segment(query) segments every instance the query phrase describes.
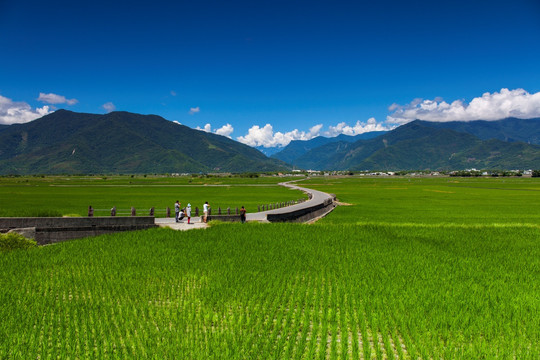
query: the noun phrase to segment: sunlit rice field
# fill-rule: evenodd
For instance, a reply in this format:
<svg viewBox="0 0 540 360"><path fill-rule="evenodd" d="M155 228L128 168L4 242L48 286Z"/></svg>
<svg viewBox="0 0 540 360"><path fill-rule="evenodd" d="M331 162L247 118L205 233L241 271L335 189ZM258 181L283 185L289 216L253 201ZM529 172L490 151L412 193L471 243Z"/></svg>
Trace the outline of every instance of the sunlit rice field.
<svg viewBox="0 0 540 360"><path fill-rule="evenodd" d="M185 206L190 202L194 211L196 206L200 208L207 200L214 210L240 207L244 205L249 212L258 211L258 205L295 200L306 197L302 192L285 188L277 185L278 182L291 179L276 177L267 177L254 179L231 177L192 178L191 176L181 177L138 176L133 178L129 176L89 176L85 177L67 176L49 177L22 177L18 178L0 177L0 217L49 216L87 216L89 206L93 206L95 216L109 216L111 207L117 207L117 215L130 216L132 207L136 208L137 215L148 215L150 208L154 207L156 217L166 217L166 207L174 209L174 204L177 199Z"/></svg>
<svg viewBox="0 0 540 360"><path fill-rule="evenodd" d="M338 207L332 215L324 219L324 223L340 224L345 223L351 224L356 223L361 224L372 223L385 225L409 223L414 224L430 224L441 226L471 224L469 225L524 224L533 225L540 224L540 178L453 178L449 177L431 178L402 178L392 177L388 178L330 177L319 177L302 182L305 186L319 190L337 194L338 199L346 205Z"/></svg>
<svg viewBox="0 0 540 360"><path fill-rule="evenodd" d="M312 359L538 359L540 352L540 220L535 212L537 179L517 179L505 182L486 179L460 186L454 179L379 179L321 178L308 181L315 188L335 193L344 204L316 224L213 224L209 229L184 232L158 229L77 240L29 250L14 251L0 255L0 358L20 359L37 358L83 358Z"/></svg>

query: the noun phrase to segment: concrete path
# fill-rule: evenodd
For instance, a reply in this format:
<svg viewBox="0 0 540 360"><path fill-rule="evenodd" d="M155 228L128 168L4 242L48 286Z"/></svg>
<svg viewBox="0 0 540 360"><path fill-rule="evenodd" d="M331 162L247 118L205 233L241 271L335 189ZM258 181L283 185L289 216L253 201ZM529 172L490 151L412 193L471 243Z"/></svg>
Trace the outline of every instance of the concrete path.
<svg viewBox="0 0 540 360"><path fill-rule="evenodd" d="M296 180L277 184L293 189L299 190L311 195L311 199L297 204L277 209L260 212L246 214L246 220L249 221L268 222L267 217L268 214L282 214L310 207L322 203L328 199L334 199L331 195L320 191L297 186L291 183L301 180ZM205 228L209 225L202 222L201 217L191 217L191 224L187 224L187 220L185 219L178 223L176 223L174 218L155 218L155 224L164 227L169 227L176 230L187 230L201 228Z"/></svg>
<svg viewBox="0 0 540 360"><path fill-rule="evenodd" d="M246 216L247 221L252 221L267 222L267 214L280 214L287 213L298 210L310 207L317 204L322 203L328 199L334 199L331 195L320 191L301 187L291 183L302 180L294 180L287 182L277 184L283 186L293 189L299 190L308 194L311 194L311 199L301 203L277 209L254 213L248 213Z"/></svg>
<svg viewBox="0 0 540 360"><path fill-rule="evenodd" d="M187 230L205 228L209 225L202 222L200 217L192 217L189 224L187 224L187 219L185 218L176 224L175 218L155 218L155 224L161 227L168 227L175 230Z"/></svg>

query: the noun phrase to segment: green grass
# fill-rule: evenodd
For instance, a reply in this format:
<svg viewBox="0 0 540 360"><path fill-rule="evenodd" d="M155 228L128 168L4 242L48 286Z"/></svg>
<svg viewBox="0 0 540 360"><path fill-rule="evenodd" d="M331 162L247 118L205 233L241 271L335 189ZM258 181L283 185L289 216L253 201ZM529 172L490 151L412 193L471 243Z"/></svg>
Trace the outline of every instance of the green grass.
<svg viewBox="0 0 540 360"><path fill-rule="evenodd" d="M324 219L324 223L394 224L398 223L445 224L540 224L540 179L534 178L409 178L362 178L356 177L326 178L320 177L299 183L318 190L337 194L339 200L351 206L339 206L332 215Z"/></svg>
<svg viewBox="0 0 540 360"><path fill-rule="evenodd" d="M53 216L86 216L90 205L96 210L94 216L109 216L111 207L116 206L119 215L129 215L131 206L136 208L138 215L148 215L150 207L155 207L157 217L164 217L168 206L174 211L174 202L179 199L184 207L190 202L194 211L196 207L202 208L205 201L209 202L214 212L220 207L224 210L228 207L232 209L243 206L250 212L256 212L259 205L294 200L306 197L302 192L281 187L276 184L292 178L266 177L257 179L233 177L212 177L208 178L140 176L132 178L128 176L100 177L54 177L22 177L18 178L0 177L0 217Z"/></svg>
<svg viewBox="0 0 540 360"><path fill-rule="evenodd" d="M220 224L203 231L179 232L162 229L97 237L21 252L9 253L0 258L0 299L4 305L0 310L0 358L104 358L129 357L219 359L272 358L380 358L504 358L535 359L540 351L540 265L539 230L519 227L447 228L442 231L434 227L385 226L269 224Z"/></svg>
<svg viewBox="0 0 540 360"><path fill-rule="evenodd" d="M0 358L106 358L275 359L537 359L540 350L540 230L536 195L540 185L537 179L418 179L319 178L308 181L310 186L333 193L351 206L341 206L316 224L239 224L213 223L209 229L184 232L162 229L109 235L0 254Z"/></svg>

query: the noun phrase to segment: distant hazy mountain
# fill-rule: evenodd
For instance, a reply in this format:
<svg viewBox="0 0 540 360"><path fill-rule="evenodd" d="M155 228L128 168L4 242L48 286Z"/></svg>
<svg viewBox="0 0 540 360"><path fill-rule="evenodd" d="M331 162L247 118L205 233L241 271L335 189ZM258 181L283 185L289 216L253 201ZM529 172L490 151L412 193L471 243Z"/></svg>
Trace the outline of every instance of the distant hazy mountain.
<svg viewBox="0 0 540 360"><path fill-rule="evenodd" d="M531 144L540 144L540 118L526 119L508 118L497 121L485 121L481 120L464 122L465 121L443 122L431 122L423 121L422 123L426 126L451 129L455 131L468 133L474 135L479 138L484 140L493 139L497 139L508 142L514 142L519 141Z"/></svg>
<svg viewBox="0 0 540 360"><path fill-rule="evenodd" d="M29 174L42 173L46 174L71 173L153 173L274 171L288 168L285 164L277 160L268 158L257 150L223 136L196 130L166 120L159 116L134 114L126 112L114 112L104 115L77 113L64 110L60 110L29 123L11 125L0 130L0 174Z"/></svg>
<svg viewBox="0 0 540 360"><path fill-rule="evenodd" d="M540 146L526 144L521 142L510 143L495 139L489 140L482 140L475 136L470 134L439 127L423 121L413 121L385 134L369 140L360 140L353 143L341 142L329 143L311 150L299 158L295 162L299 167L307 169L348 170L456 170L469 168L490 169L509 169L540 168Z"/></svg>
<svg viewBox="0 0 540 360"><path fill-rule="evenodd" d="M0 131L1 131L8 128L10 126L8 125L0 124Z"/></svg>
<svg viewBox="0 0 540 360"><path fill-rule="evenodd" d="M264 154L269 157L274 154L284 149L284 147L271 147L257 146L255 148Z"/></svg>
<svg viewBox="0 0 540 360"><path fill-rule="evenodd" d="M350 136L342 134L331 138L319 136L310 140L293 140L284 148L270 157L281 160L292 165L296 165L296 159L300 158L309 151L318 147L331 143L343 142L350 143L363 139L370 139L386 133L385 131L377 131L373 132L368 132L354 136Z"/></svg>

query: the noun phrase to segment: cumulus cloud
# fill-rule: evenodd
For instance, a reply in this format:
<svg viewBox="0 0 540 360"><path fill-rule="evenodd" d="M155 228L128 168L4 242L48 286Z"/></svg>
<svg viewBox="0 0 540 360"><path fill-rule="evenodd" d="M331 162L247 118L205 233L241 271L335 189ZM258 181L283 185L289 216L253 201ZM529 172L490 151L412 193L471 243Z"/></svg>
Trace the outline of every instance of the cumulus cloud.
<svg viewBox="0 0 540 360"><path fill-rule="evenodd" d="M390 130L394 126L386 126L376 121L375 118L371 118L366 122L357 121L355 125L351 126L344 122L340 123L335 126L329 126L327 131L323 131L323 124L318 124L310 128L309 131L301 131L297 129L284 133L280 132L274 132L272 125L267 124L263 127L255 125L250 128L245 136L236 137L238 141L251 146L276 147L282 147L286 146L293 140L309 140L318 136L333 137L343 134L350 135L357 135L365 132Z"/></svg>
<svg viewBox="0 0 540 360"><path fill-rule="evenodd" d="M352 127L344 122L339 123L335 126L329 126L328 130L322 133L325 137L334 137L343 134L353 136L368 132L377 131L384 131L391 130L394 126L387 126L377 122L375 118L372 117L365 122L357 121Z"/></svg>
<svg viewBox="0 0 540 360"><path fill-rule="evenodd" d="M179 121L175 120L173 121L172 122L179 125L182 125Z"/></svg>
<svg viewBox="0 0 540 360"><path fill-rule="evenodd" d="M417 119L438 122L457 121L489 120L491 121L503 119L508 117L527 118L540 117L540 92L532 94L522 89L509 90L504 88L499 92L490 93L486 92L480 97L476 97L468 103L462 100L456 100L450 103L438 98L431 100L416 99L408 105L403 105L394 104L388 108L392 113L387 116L387 122L395 124L403 124Z"/></svg>
<svg viewBox="0 0 540 360"><path fill-rule="evenodd" d="M213 133L231 138L231 134L234 130L233 126L232 125L228 123L220 128L212 130L212 125L208 123L202 128L198 126L196 128L197 130L204 131L209 133Z"/></svg>
<svg viewBox="0 0 540 360"><path fill-rule="evenodd" d="M40 92L39 97L36 99L39 101L50 104L64 104L73 105L79 102L77 99L68 99L64 96L51 93L47 94L43 93Z"/></svg>
<svg viewBox="0 0 540 360"><path fill-rule="evenodd" d="M17 123L25 123L36 119L46 115L52 112L48 106L44 106L40 108L32 109L30 105L25 102L15 102L8 98L4 97L0 95L0 124L4 124L9 125Z"/></svg>
<svg viewBox="0 0 540 360"><path fill-rule="evenodd" d="M200 112L200 108L198 107L193 107L195 108L190 108L189 113L191 115L193 115Z"/></svg>
<svg viewBox="0 0 540 360"><path fill-rule="evenodd" d="M310 128L306 136L310 138L316 138L314 137L320 136L321 129L323 128L323 124L317 124Z"/></svg>
<svg viewBox="0 0 540 360"><path fill-rule="evenodd" d="M215 131L216 134L224 136L231 138L230 134L234 131L234 129L232 125L228 123L227 124L216 130Z"/></svg>
<svg viewBox="0 0 540 360"><path fill-rule="evenodd" d="M198 126L197 125L196 129L199 130L207 132L212 132L211 127L211 125L207 123L203 128L201 128Z"/></svg>
<svg viewBox="0 0 540 360"><path fill-rule="evenodd" d="M116 106L111 102L108 102L104 104L103 103L102 108L108 113L112 112L116 110Z"/></svg>
<svg viewBox="0 0 540 360"><path fill-rule="evenodd" d="M314 136L308 132L300 131L297 128L292 131L284 133L278 131L274 133L273 127L271 124L267 124L263 127L256 125L252 126L248 131L248 133L244 136L237 137L238 141L253 147L257 146L270 147L282 147L287 145L291 140L308 140ZM317 131L321 129L318 126L311 128L318 133Z"/></svg>

